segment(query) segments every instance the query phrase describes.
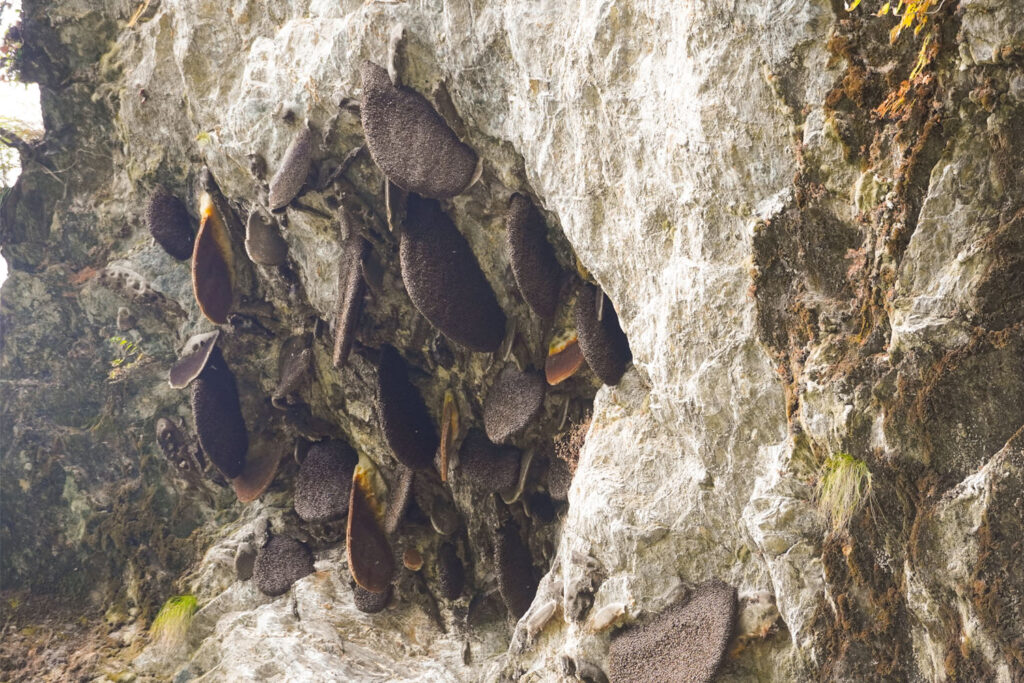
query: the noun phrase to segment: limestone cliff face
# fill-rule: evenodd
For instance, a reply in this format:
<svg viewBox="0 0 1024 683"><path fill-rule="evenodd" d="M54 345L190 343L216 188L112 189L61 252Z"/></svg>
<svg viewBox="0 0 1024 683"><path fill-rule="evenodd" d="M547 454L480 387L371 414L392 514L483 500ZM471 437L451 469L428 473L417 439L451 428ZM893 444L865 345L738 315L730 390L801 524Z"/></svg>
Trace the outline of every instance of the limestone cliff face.
<svg viewBox="0 0 1024 683"><path fill-rule="evenodd" d="M47 136L3 206L0 244L12 270L2 292L0 463L3 586L17 637L4 646L5 677L75 674L216 680L599 680L616 627L647 619L706 579L722 579L740 592L740 622L720 674L721 680L1016 680L1023 676L1024 386L1024 11L1015 0L942 2L921 35L889 40L892 18L876 18L870 2L848 14L838 0L364 3L63 2L50 7L26 0L24 75L42 84ZM462 522L455 536L471 579L459 601L440 599L432 569L399 575L391 607L376 616L356 611L339 530L301 524L292 510L295 441L344 435L393 487L397 476L373 407L375 349L390 342L405 352L436 422L446 388L455 392L466 432L502 362L450 346L416 313L403 289L379 171L365 152L341 163L364 140L357 110L362 60L385 63L398 25L406 30L394 64L402 81L426 95L484 161L482 180L447 205L516 329L512 353L530 359L547 334L517 294L505 251L504 207L513 191L528 192L544 210L562 264L603 287L629 338L635 363L615 388L585 377L550 394L530 439L538 466L526 492L545 492L543 440L558 432L565 402L571 423L593 413L568 499L548 525L527 505L478 494L461 478L418 494L419 508L448 500ZM189 270L153 244L144 224L145 199L157 182L184 198L194 212L204 164L241 220L266 200L266 182L306 119L317 132L312 182L281 217L290 260L283 268L251 265L236 240L240 301L222 344L237 378L252 441L289 453L268 494L247 505L160 450L154 424L161 417L179 421L193 440L187 393L168 388L165 373L187 338L210 328L194 302ZM330 350L342 250L339 206L348 207L373 234L379 270L349 366L335 370ZM299 535L315 549L317 571L272 600L236 577L233 558L242 543L258 544L269 532ZM493 529L509 515L527 531L540 586L528 613L515 624L496 595ZM823 461L841 451L866 462L873 476L873 499L837 532L818 511L813 496ZM162 600L181 592L195 593L201 606L182 651L168 655L144 644L147 623ZM273 403L283 342L303 333L312 337L313 372L286 411ZM52 658L39 657L30 606L47 599L64 606ZM422 519L392 541L434 557L438 526Z"/></svg>

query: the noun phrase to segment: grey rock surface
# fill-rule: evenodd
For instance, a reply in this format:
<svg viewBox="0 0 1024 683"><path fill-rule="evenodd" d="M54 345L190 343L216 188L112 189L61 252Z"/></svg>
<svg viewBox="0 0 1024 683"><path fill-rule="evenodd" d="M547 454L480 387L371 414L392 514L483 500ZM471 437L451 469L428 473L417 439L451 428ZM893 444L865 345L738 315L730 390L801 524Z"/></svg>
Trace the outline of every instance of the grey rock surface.
<svg viewBox="0 0 1024 683"><path fill-rule="evenodd" d="M944 2L918 39L908 30L890 45L892 20L823 0L552 2L321 2L208 4L167 0L137 8L120 0L25 2L23 75L41 83L47 137L0 208L0 247L12 270L0 301L0 581L14 617L0 649L2 676L225 680L554 681L607 668L611 632L659 613L696 585L715 579L738 588L741 626L726 655L720 680L1018 680L1023 674L1021 565L1024 397L1024 18L1017 0ZM198 462L186 395L167 387L166 372L186 338L209 329L193 298L189 269L153 243L145 226L145 196L157 181L195 208L204 163L240 218L267 201L266 160L278 160L307 118L323 137L306 190L278 215L289 261L274 269L252 267L235 234L237 305L219 343L237 378L250 441L293 452L325 438L345 436L383 499L398 475L374 410L375 350L392 343L409 357L412 379L437 424L446 389L457 396L462 432L480 423L483 393L505 361L538 366L548 333L517 295L505 251L502 215L513 191L537 197L563 268L584 272L614 302L634 363L614 388L584 372L550 391L527 441L549 436L569 404L571 423L593 415L567 499L553 524L531 526L530 551L541 582L531 606L515 624L501 604L493 559L494 532L509 514L525 524L520 504L474 493L468 482L417 476L414 496L422 518L435 502L450 513L468 570L462 598L441 604L427 575L399 570L390 606L374 615L354 605L341 528L303 525L291 509L296 464L286 459L267 494L245 507ZM415 310L401 285L397 236L389 231L381 174L364 151L334 175L363 140L357 110L362 60L386 63L390 33L405 25L402 82L422 93L485 162L481 180L445 205L517 330L506 359L448 345ZM372 262L381 263L346 367L334 369L324 324L334 316L343 243L339 205L372 237ZM293 535L313 549L316 570L273 599L235 576L239 546L260 547L269 535ZM813 500L824 461L839 451L865 461L873 475L873 496L840 531L830 528ZM190 592L200 601L183 655L169 658L146 645L145 626L167 596ZM284 407L270 405L283 340L313 333L313 379ZM392 538L396 550L437 545L430 523L411 514ZM154 423L162 418L184 424L188 440L170 458L156 441ZM523 484L536 489L548 457L529 448ZM46 612L57 646L26 627Z"/></svg>

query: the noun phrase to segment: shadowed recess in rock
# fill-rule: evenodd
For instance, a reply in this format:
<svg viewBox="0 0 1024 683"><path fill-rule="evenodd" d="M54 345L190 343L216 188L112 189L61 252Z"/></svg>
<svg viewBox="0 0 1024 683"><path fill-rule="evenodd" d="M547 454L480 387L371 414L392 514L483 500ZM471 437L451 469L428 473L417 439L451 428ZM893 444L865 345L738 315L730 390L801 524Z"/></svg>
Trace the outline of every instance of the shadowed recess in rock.
<svg viewBox="0 0 1024 683"><path fill-rule="evenodd" d="M226 323L233 301L234 274L233 269L233 256L229 234L224 218L216 207L209 193L203 193L201 200L201 219L200 228L195 241L192 264L192 278L195 297L202 313L211 321L218 324Z"/></svg>
<svg viewBox="0 0 1024 683"><path fill-rule="evenodd" d="M459 452L459 472L470 481L472 485L487 491L499 491L513 489L518 482L520 466L520 452L515 447L500 447L492 443L482 431L476 428L471 428L464 439Z"/></svg>
<svg viewBox="0 0 1024 683"><path fill-rule="evenodd" d="M588 284L581 289L576 305L575 318L580 349L589 366L603 383L610 385L617 384L626 370L627 364L633 359L628 341L619 324L617 315L610 301L606 298L599 302L597 297L603 297L601 290ZM601 304L601 320L598 319L598 303Z"/></svg>
<svg viewBox="0 0 1024 683"><path fill-rule="evenodd" d="M454 545L449 542L443 542L438 551L438 582L441 595L447 600L456 600L461 596L465 583L465 570Z"/></svg>
<svg viewBox="0 0 1024 683"><path fill-rule="evenodd" d="M215 346L204 369L192 384L191 404L198 437L202 450L229 479L242 473L245 466L248 447L248 437L245 423L241 411L235 378L219 349Z"/></svg>
<svg viewBox="0 0 1024 683"><path fill-rule="evenodd" d="M578 679L584 683L608 683L608 678L600 667L593 663L585 660L576 660L576 675Z"/></svg>
<svg viewBox="0 0 1024 683"><path fill-rule="evenodd" d="M462 527L462 520L457 508L452 501L444 496L436 496L429 505L429 511L428 515L432 526L437 533L443 536L450 536ZM419 505L423 503L421 496L417 500Z"/></svg>
<svg viewBox="0 0 1024 683"><path fill-rule="evenodd" d="M251 543L247 542L242 542L237 549L234 558L234 566L236 574L236 578L240 581L246 581L252 578L254 570L256 555L257 554Z"/></svg>
<svg viewBox="0 0 1024 683"><path fill-rule="evenodd" d="M166 418L161 417L156 420L155 429L158 443L165 455L172 460L187 448L185 437L178 425Z"/></svg>
<svg viewBox="0 0 1024 683"><path fill-rule="evenodd" d="M161 185L157 185L149 197L146 210L147 227L154 240L171 256L181 262L191 257L195 238L192 227L192 219L184 203Z"/></svg>
<svg viewBox="0 0 1024 683"><path fill-rule="evenodd" d="M710 581L696 587L688 598L674 604L645 622L625 628L612 636L609 652L611 681L636 683L673 682L685 683L711 681L719 669L736 624L738 604L735 588L719 581Z"/></svg>
<svg viewBox="0 0 1024 683"><path fill-rule="evenodd" d="M379 613L385 609L390 601L393 593L392 586L388 585L385 591L377 593L366 590L357 584L352 582L353 598L354 604L358 610L364 613L371 614Z"/></svg>
<svg viewBox="0 0 1024 683"><path fill-rule="evenodd" d="M520 500L530 476L531 466L533 462L535 449L531 449L524 452L520 459L520 466L519 473L516 485L512 488L499 491L502 500L508 505L510 505Z"/></svg>
<svg viewBox="0 0 1024 683"><path fill-rule="evenodd" d="M168 380L171 387L177 389L183 388L193 381L204 369L219 338L220 330L215 331L194 336L186 344L182 355L171 367L169 371Z"/></svg>
<svg viewBox="0 0 1024 683"><path fill-rule="evenodd" d="M312 335L307 333L290 337L282 344L278 358L278 383L272 398L277 402L292 394L298 393L309 381L312 370L313 357L312 344Z"/></svg>
<svg viewBox="0 0 1024 683"><path fill-rule="evenodd" d="M495 545L495 563L498 573L498 584L500 593L509 612L517 619L521 618L528 610L537 590L538 582L534 574L532 560L529 550L520 538L518 530L514 524L508 523L499 528Z"/></svg>
<svg viewBox="0 0 1024 683"><path fill-rule="evenodd" d="M302 463L295 481L294 508L299 517L308 522L322 522L340 519L347 513L351 490L353 473L358 462L358 456L348 444L340 440L329 440L312 446Z"/></svg>
<svg viewBox="0 0 1024 683"><path fill-rule="evenodd" d="M572 482L573 474L567 462L557 457L553 457L550 461L548 472L548 488L550 496L556 500L563 501L567 501L568 492Z"/></svg>
<svg viewBox="0 0 1024 683"><path fill-rule="evenodd" d="M506 318L468 243L437 202L410 193L407 203L406 219L401 237L400 256L402 277L411 300L418 310L449 339L474 351L493 352L499 348L505 333Z"/></svg>
<svg viewBox="0 0 1024 683"><path fill-rule="evenodd" d="M507 239L508 254L515 280L525 301L538 316L548 319L553 318L557 310L564 273L547 238L547 227L539 211L528 197L517 193L511 197L506 215Z"/></svg>
<svg viewBox="0 0 1024 683"><path fill-rule="evenodd" d="M495 443L502 443L523 429L539 415L547 387L543 374L533 370L520 371L515 366L507 366L502 371L486 396L483 409L485 429L489 438Z"/></svg>
<svg viewBox="0 0 1024 683"><path fill-rule="evenodd" d="M410 88L395 86L384 68L367 61L361 67L362 86L361 117L367 145L374 160L390 181L404 189L427 197L446 198L460 194L475 181L479 173L479 161L475 152L460 140L426 98Z"/></svg>
<svg viewBox="0 0 1024 683"><path fill-rule="evenodd" d="M270 182L268 199L271 210L275 211L284 207L297 196L301 188L305 183L310 171L315 142L312 130L307 123L296 135L287 148L277 171Z"/></svg>
<svg viewBox="0 0 1024 683"><path fill-rule="evenodd" d="M381 427L389 446L399 462L412 469L427 469L433 466L434 455L439 445L439 439L433 423L418 391L409 380L405 361L393 347L386 345L381 349L378 369L377 406Z"/></svg>
<svg viewBox="0 0 1024 683"><path fill-rule="evenodd" d="M554 520L555 514L555 507L551 496L541 491L535 491L526 498L527 508L530 516L542 524L547 524Z"/></svg>
<svg viewBox="0 0 1024 683"><path fill-rule="evenodd" d="M391 546L379 524L367 496L368 485L365 473L358 472L352 481L347 530L346 551L349 568L354 580L367 591L381 593L388 588L395 571L395 564Z"/></svg>
<svg viewBox="0 0 1024 683"><path fill-rule="evenodd" d="M438 467L442 482L447 482L450 457L454 441L458 432L458 424L459 414L457 405L452 391L446 389L442 409L442 424Z"/></svg>
<svg viewBox="0 0 1024 683"><path fill-rule="evenodd" d="M306 545L293 538L286 536L273 536L257 554L253 569L253 578L258 589L264 594L272 597L284 594L298 580L314 572L314 561L312 553Z"/></svg>
<svg viewBox="0 0 1024 683"><path fill-rule="evenodd" d="M352 234L346 241L343 248L338 277L339 281L337 303L335 313L335 336L333 354L333 365L339 368L344 366L350 353L356 330L359 324L364 304L366 285L363 275L363 262L369 252L369 244L361 237Z"/></svg>

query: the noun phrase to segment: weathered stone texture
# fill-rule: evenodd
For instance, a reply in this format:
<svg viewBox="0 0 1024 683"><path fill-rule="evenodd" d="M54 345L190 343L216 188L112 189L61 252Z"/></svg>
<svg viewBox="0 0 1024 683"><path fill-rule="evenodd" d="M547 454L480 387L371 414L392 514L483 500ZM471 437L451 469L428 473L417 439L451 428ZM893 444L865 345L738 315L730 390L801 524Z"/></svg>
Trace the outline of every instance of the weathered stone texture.
<svg viewBox="0 0 1024 683"><path fill-rule="evenodd" d="M1024 675L1021 484L1024 393L1024 13L1016 0L947 1L929 19L935 50L898 101L922 44L908 29L893 45L872 1L848 14L838 0L368 3L363 2L223 3L162 0L131 21L135 7L123 2L26 2L26 76L42 82L48 138L3 206L0 244L12 268L0 309L0 461L3 591L57 591L102 614L135 612L140 625L175 588L200 598L185 661L167 661L126 635L129 647L102 655L91 674L133 671L160 678L183 669L206 680L563 680L561 672L607 669L610 632L660 611L706 580L724 581L740 594L740 625L720 673L722 680L1018 679ZM268 494L245 508L225 489L164 458L153 436L156 418L187 420L187 398L167 387L164 374L187 337L209 329L193 300L188 270L152 243L144 224L144 199L157 181L194 207L203 163L241 218L268 198L268 172L308 118L316 131L318 156L302 193L279 214L290 261L281 267L252 267L236 234L240 299L222 349L236 375L252 441L290 449L296 438L345 437L382 480L397 481L374 408L375 350L387 342L408 353L415 383L436 425L447 388L455 389L464 429L479 421L483 392L503 364L446 343L419 315L401 286L397 237L387 229L382 175L363 151L337 180L332 171L363 141L358 110L362 60L387 63L389 35L399 22L406 28L402 81L427 96L485 163L481 180L445 205L508 316L520 322L516 361L544 347L544 327L518 297L507 259L502 215L513 191L537 197L562 267L580 265L613 301L635 362L617 386L598 389L585 445L560 517L529 537L537 570L546 570L530 610L513 626L496 592L493 543L504 505L451 477L453 508L429 510L433 483L416 480L419 514L466 521L457 541L468 568L464 597L440 607L420 574L398 572L391 604L377 615L356 609L337 527L303 528L291 511L295 466L287 460ZM285 405L271 407L280 343L334 319L343 242L349 229L373 232L365 313L346 367L332 367L329 334L313 341L313 380ZM259 548L269 534L294 534L313 548L317 571L274 600L235 578L234 556L243 542ZM874 475L874 496L843 531L831 531L812 500L821 462L839 450L865 461ZM539 423L558 424L562 405L546 401ZM112 368L123 348L117 335L143 351ZM135 328L116 330L122 306L138 319ZM427 549L428 524L405 539ZM354 218L341 227L339 204Z"/></svg>

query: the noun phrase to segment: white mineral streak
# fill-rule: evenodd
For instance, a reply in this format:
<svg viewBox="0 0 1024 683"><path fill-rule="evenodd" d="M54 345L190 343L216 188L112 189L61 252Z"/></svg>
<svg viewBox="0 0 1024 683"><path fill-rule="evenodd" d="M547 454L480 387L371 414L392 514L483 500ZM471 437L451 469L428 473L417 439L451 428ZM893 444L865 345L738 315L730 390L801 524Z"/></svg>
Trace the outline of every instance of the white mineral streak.
<svg viewBox="0 0 1024 683"><path fill-rule="evenodd" d="M897 294L892 310L893 346L909 350L918 345L936 343L949 349L963 344L969 337L969 327L963 319L963 311L972 309L980 279L989 266L988 258L979 247L998 225L998 207L1002 192L990 155L979 152L977 146L970 144L979 132L966 125L932 171L929 188L897 282ZM1024 38L1024 6L992 0L966 0L961 4L964 14L962 56L968 64L971 60L981 63L997 61L1002 48L1020 43ZM988 131L998 133L1005 124L999 112L994 112L985 123ZM1018 101L1024 101L1024 90L1015 94Z"/></svg>
<svg viewBox="0 0 1024 683"><path fill-rule="evenodd" d="M385 61L390 29L400 21L431 62L412 68L421 89L443 79L491 176L515 188L516 154L521 155L529 182L546 210L556 216L579 257L615 303L637 363L618 386L599 392L553 568L537 595L548 612L554 585L564 586L561 616L569 614L570 593L599 566L605 578L594 598L595 611L619 603L633 616L658 609L683 586L718 577L746 593L773 594L789 637L778 640L759 665L739 663L725 673L734 680L794 679L816 655L807 649L811 617L822 602L821 527L807 485L792 474L782 386L756 335L754 301L748 294L753 221L784 206L797 164L793 135L802 135L810 153L840 159L820 106L839 66L827 67L826 40L834 14L826 0L666 0L412 3L370 2L215 3L197 0L164 0L154 18L140 27L139 57L128 80L178 95L194 129L166 130L182 122L153 121L167 141L203 135L207 162L228 196L255 196L247 154L261 152L273 172L294 132L278 116L287 109L325 129L343 98L359 98L359 60ZM467 665L461 638L444 634L418 609L404 604L372 616L355 611L349 590L334 571L301 579L287 595L269 601L238 582L217 595L196 619L201 638L190 668L204 680L494 680L505 663L531 673L531 680L557 680L563 654L604 665L608 635L562 617L550 619L537 643L502 658L510 634L476 633ZM958 171L950 160L938 167L900 279L905 294L894 304L894 340L912 340L944 324L971 284L970 225L979 217L951 191ZM290 206L285 234L312 303L328 318L336 291L337 243ZM963 1L973 60L989 61L1015 25L1003 2ZM824 441L843 424L844 410L823 400L804 417ZM497 221L470 236L479 258L500 263L501 228ZM942 640L921 631L932 672L941 672ZM962 505L974 519L983 501L961 486L950 505ZM853 202L850 171L838 167L831 181ZM139 104L124 98L122 118L145 123ZM318 569L342 563L343 554L334 550L318 559ZM197 591L212 590L207 575L196 578ZM133 163L145 165L151 156L142 148ZM810 111L801 133L796 111ZM215 556L228 563L235 545ZM927 600L918 617L929 624Z"/></svg>
<svg viewBox="0 0 1024 683"><path fill-rule="evenodd" d="M992 491L999 481L1015 475L1019 479L1021 472L1010 460L1015 455L1013 446L1008 446L994 456L976 473L969 476L942 498L935 512L921 528L921 551L906 565L908 605L920 624L913 632L915 658L924 676L933 680L945 678L945 652L951 639L957 639L963 648L979 653L992 668L997 681L1014 681L1009 661L1002 654L981 622L971 597L975 579L972 570L979 555L978 530L987 521L985 516L996 504ZM942 617L951 611L957 613L963 625L962 633L951 633Z"/></svg>
<svg viewBox="0 0 1024 683"><path fill-rule="evenodd" d="M1004 48L1015 45L1019 45L1024 38L1024 7L1019 3L996 0L962 0L960 6L963 12L962 29L965 40L961 49L961 56L965 62L982 64L999 62Z"/></svg>
<svg viewBox="0 0 1024 683"><path fill-rule="evenodd" d="M947 146L942 158L932 171L929 188L897 282L897 294L892 307L892 350L912 351L916 348L954 349L969 340L971 330L964 313L977 310L985 271L991 266L991 256L977 249L1000 225L997 207L1004 192L990 156L973 143L982 132L967 124ZM993 500L992 488L1015 471L1010 463L1013 448L1010 444L945 494L920 531L919 549L906 563L907 604L917 621L912 632L915 659L923 677L938 680L946 678L946 658L951 642L958 642L963 651L976 653L991 666L997 681L1010 681L1013 675L1008 662L981 621L972 598L977 584L972 568L978 564L980 551L978 533L988 516L1006 503ZM1024 36L1024 6L993 0L967 0L960 5L963 11L961 57L965 63L999 63L1003 48L1020 44ZM997 110L984 121L985 131L1001 135L1007 123ZM962 633L950 633L948 615L956 614L962 626ZM1024 88L1010 90L1017 102L1024 101Z"/></svg>
<svg viewBox="0 0 1024 683"><path fill-rule="evenodd" d="M993 190L982 180L988 176L989 159L972 154L966 159L955 151L939 163L932 172L931 187L922 208L917 229L911 240L897 286L897 297L894 302L892 321L894 344L908 349L920 344L935 341L950 348L966 343L971 330L960 314L969 308L980 279L988 269L987 258L978 247L981 238L995 228L999 216L996 208L986 208L978 195ZM973 185L964 187L964 180L969 180ZM980 188L972 183L983 182Z"/></svg>

